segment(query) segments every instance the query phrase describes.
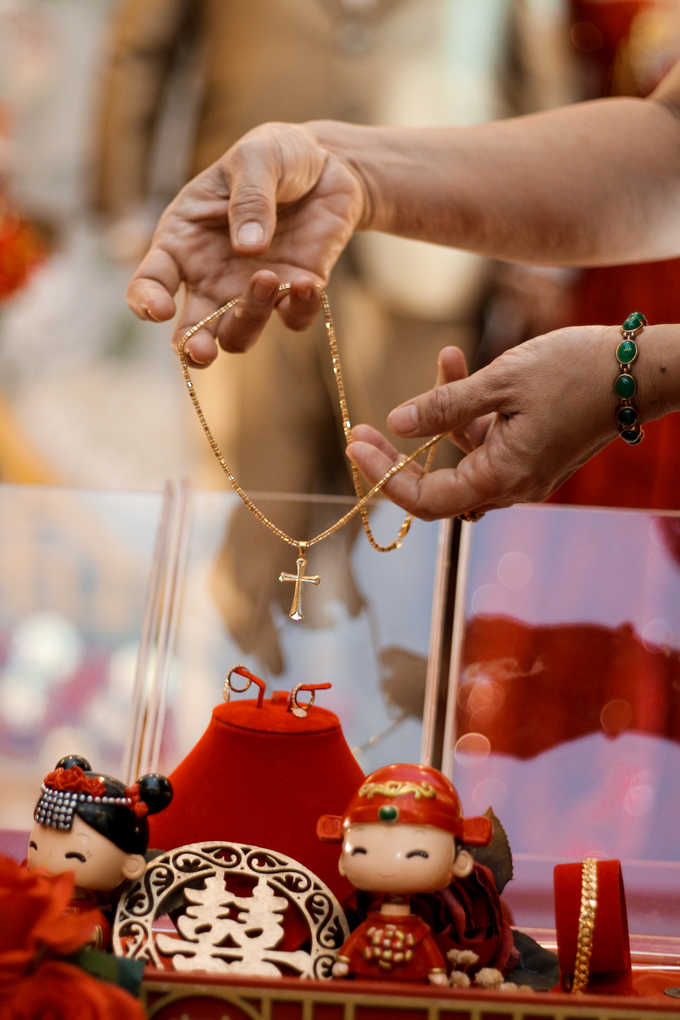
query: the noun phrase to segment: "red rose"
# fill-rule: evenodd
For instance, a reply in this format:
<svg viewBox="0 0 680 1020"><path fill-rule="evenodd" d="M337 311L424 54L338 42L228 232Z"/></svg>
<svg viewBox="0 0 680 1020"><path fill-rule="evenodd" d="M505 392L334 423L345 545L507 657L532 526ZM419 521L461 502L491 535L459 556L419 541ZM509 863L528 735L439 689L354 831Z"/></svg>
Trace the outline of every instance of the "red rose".
<svg viewBox="0 0 680 1020"><path fill-rule="evenodd" d="M74 877L72 871L49 877L40 871L28 871L8 858L0 856L0 990L8 982L17 981L26 973L36 960L46 954L69 955L88 942L96 925L97 912L63 914L73 893Z"/></svg>
<svg viewBox="0 0 680 1020"><path fill-rule="evenodd" d="M95 777L88 777L84 776L82 780L81 785L78 791L93 796L106 796L106 787L105 783L101 778Z"/></svg>
<svg viewBox="0 0 680 1020"><path fill-rule="evenodd" d="M94 796L106 796L106 788L105 783L100 777L87 777L82 769L78 766L73 766L68 769L58 768L50 773L44 778L44 783L49 789L74 793L83 793Z"/></svg>
<svg viewBox="0 0 680 1020"><path fill-rule="evenodd" d="M140 785L136 783L124 789L125 796L130 800L130 808L134 813L137 818L145 817L148 813L148 806L140 797Z"/></svg>
<svg viewBox="0 0 680 1020"><path fill-rule="evenodd" d="M129 993L114 985L94 978L78 968L59 961L49 960L42 963L34 973L12 986L8 994L0 985L0 1020L144 1020L145 1014L140 1002Z"/></svg>

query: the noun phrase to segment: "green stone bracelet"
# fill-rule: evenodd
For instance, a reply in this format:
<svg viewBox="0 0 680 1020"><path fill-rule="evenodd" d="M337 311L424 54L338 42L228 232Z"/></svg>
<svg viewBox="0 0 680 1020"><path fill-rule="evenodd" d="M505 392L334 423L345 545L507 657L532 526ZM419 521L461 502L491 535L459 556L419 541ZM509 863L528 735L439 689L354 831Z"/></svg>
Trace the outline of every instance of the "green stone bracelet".
<svg viewBox="0 0 680 1020"><path fill-rule="evenodd" d="M616 416L620 436L628 445L638 445L644 436L638 421L638 413L631 401L636 391L636 383L630 370L638 355L638 347L634 338L642 332L647 323L646 317L641 312L634 312L627 317L621 326L622 340L617 346L616 353L620 373L615 382L615 391L621 400Z"/></svg>

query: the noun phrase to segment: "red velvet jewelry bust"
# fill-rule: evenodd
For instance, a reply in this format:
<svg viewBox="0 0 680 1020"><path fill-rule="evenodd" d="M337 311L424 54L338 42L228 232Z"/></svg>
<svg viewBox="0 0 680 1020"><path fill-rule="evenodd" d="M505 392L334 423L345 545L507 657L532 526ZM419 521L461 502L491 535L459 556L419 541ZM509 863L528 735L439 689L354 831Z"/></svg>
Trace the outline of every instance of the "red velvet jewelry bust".
<svg viewBox="0 0 680 1020"><path fill-rule="evenodd" d="M170 776L175 796L169 808L151 820L151 847L165 850L203 840L237 841L278 850L309 868L332 890L341 902L352 892L352 885L338 873L337 848L318 841L315 828L320 815L329 811L340 815L364 777L345 739L337 715L314 703L302 719L288 710L289 694L281 691L266 700L249 699L218 705L203 736Z"/></svg>

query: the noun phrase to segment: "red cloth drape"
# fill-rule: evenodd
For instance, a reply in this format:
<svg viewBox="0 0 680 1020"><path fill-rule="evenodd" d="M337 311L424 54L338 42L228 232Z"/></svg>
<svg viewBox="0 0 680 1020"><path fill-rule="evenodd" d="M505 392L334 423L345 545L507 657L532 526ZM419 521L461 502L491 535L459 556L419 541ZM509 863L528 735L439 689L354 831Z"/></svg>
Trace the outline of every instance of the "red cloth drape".
<svg viewBox="0 0 680 1020"><path fill-rule="evenodd" d="M647 650L628 623L614 629L592 624L527 625L511 618L488 616L473 617L467 626L463 655L458 734L480 733L487 737L492 751L528 759L556 745L600 730L613 737L626 728L680 741L680 652L670 649ZM468 694L481 682L489 683L488 697L481 700ZM466 685L466 668L473 681Z"/></svg>

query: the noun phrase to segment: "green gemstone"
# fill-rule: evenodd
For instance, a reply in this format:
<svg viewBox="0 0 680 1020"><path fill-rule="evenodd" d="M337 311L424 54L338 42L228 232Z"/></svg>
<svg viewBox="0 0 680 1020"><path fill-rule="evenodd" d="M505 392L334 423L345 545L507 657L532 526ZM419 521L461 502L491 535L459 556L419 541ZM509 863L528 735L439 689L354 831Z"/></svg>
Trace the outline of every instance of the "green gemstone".
<svg viewBox="0 0 680 1020"><path fill-rule="evenodd" d="M642 313L634 312L626 318L621 328L625 331L633 331L645 325L646 323L646 318Z"/></svg>
<svg viewBox="0 0 680 1020"><path fill-rule="evenodd" d="M629 445L636 445L640 443L643 437L642 432L638 429L632 429L628 430L625 430L620 433L620 437Z"/></svg>
<svg viewBox="0 0 680 1020"><path fill-rule="evenodd" d="M620 425L629 427L635 425L637 418L637 411L632 407L621 407L617 414L617 419Z"/></svg>
<svg viewBox="0 0 680 1020"><path fill-rule="evenodd" d="M622 374L617 379L615 385L615 390L618 396L624 399L631 399L636 390L636 384L634 378L628 374Z"/></svg>
<svg viewBox="0 0 680 1020"><path fill-rule="evenodd" d="M633 362L638 352L638 348L634 341L630 340L624 340L617 346L616 354L618 361L622 364L629 364Z"/></svg>
<svg viewBox="0 0 680 1020"><path fill-rule="evenodd" d="M393 822L397 820L399 812L395 806L391 805L381 805L378 810L378 816L381 821Z"/></svg>

